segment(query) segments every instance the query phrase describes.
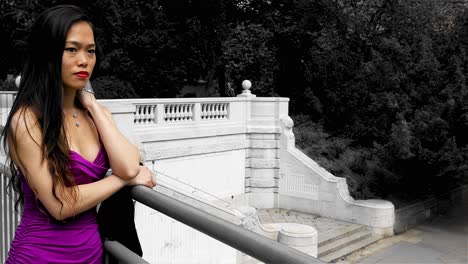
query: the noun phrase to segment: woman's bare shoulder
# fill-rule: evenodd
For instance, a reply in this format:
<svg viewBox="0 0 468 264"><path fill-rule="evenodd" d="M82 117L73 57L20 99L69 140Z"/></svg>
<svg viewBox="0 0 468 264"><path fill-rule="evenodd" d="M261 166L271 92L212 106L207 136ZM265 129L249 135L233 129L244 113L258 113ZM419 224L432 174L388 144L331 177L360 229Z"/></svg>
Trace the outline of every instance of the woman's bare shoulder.
<svg viewBox="0 0 468 264"><path fill-rule="evenodd" d="M14 141L19 142L25 139L25 138L40 139L42 133L36 113L29 107L21 107L14 113L11 119L10 126L10 131L13 131L12 135L16 140Z"/></svg>
<svg viewBox="0 0 468 264"><path fill-rule="evenodd" d="M31 107L23 106L25 107L20 107L13 115L11 121L11 126L13 130L19 129L32 128L38 125L38 118L36 114L32 109Z"/></svg>

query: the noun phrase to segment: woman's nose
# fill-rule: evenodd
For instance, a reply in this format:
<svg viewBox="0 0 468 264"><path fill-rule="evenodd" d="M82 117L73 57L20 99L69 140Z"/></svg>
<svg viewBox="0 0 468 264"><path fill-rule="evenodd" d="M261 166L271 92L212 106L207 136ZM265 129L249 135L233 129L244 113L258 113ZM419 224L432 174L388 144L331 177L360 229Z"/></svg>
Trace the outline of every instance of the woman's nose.
<svg viewBox="0 0 468 264"><path fill-rule="evenodd" d="M88 64L88 58L87 58L85 53L81 52L79 53L78 62L79 66L86 67Z"/></svg>

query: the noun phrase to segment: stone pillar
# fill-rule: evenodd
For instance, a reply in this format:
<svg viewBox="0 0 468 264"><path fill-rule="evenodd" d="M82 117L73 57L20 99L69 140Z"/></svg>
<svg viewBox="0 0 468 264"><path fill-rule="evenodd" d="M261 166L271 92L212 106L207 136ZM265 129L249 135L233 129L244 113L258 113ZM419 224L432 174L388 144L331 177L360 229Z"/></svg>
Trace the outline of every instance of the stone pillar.
<svg viewBox="0 0 468 264"><path fill-rule="evenodd" d="M279 176L279 144L278 135L273 133L251 133L247 135L247 139L249 142L249 147L246 152L246 193L249 193L249 204L257 208L275 208L277 205L278 182Z"/></svg>
<svg viewBox="0 0 468 264"><path fill-rule="evenodd" d="M246 137L248 144L246 152L246 179L245 184L249 205L258 208L275 208L278 204L278 198L279 160L279 136L280 130L278 124L281 102L288 100L284 98L267 98L255 97L249 90L251 87L251 82L246 80L242 83L244 91L237 97L245 97L246 101L246 120L247 124L246 133Z"/></svg>

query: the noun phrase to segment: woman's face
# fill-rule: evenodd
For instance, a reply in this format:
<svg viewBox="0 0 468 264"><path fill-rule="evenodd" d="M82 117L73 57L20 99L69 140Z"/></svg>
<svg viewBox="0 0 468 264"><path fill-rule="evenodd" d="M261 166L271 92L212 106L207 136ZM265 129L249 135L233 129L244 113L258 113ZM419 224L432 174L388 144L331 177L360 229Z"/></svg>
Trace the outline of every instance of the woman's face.
<svg viewBox="0 0 468 264"><path fill-rule="evenodd" d="M85 21L80 21L73 24L70 28L67 34L62 60L62 78L64 89L68 89L79 90L84 88L91 75L96 62L95 48L94 35L91 26Z"/></svg>

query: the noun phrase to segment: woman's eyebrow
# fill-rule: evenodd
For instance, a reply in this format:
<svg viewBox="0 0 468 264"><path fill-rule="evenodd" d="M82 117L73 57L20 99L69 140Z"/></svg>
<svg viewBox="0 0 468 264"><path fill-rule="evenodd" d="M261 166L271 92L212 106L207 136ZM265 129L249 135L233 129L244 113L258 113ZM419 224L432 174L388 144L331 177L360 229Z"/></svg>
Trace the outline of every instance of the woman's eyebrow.
<svg viewBox="0 0 468 264"><path fill-rule="evenodd" d="M75 45L81 47L82 45L83 44L77 41L66 41L66 43ZM88 44L86 47L91 48L91 47L95 47L96 45L93 43Z"/></svg>

